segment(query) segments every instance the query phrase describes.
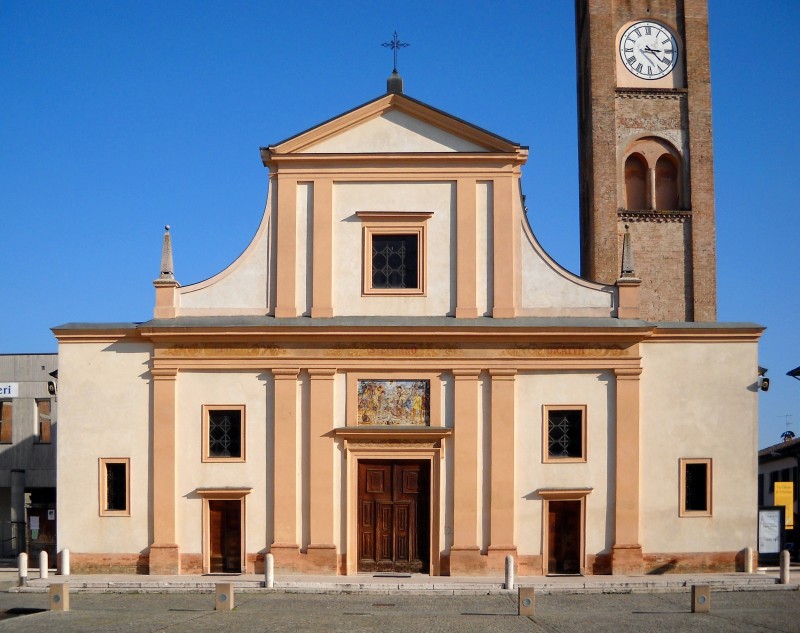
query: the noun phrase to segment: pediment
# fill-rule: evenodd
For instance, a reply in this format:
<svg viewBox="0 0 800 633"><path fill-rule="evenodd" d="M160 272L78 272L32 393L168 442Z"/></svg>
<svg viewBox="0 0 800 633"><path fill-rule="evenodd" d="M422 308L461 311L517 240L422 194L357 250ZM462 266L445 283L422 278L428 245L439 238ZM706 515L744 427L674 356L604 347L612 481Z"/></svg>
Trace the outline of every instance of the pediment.
<svg viewBox="0 0 800 633"><path fill-rule="evenodd" d="M397 94L389 94L348 112L267 149L271 155L300 154L450 153L479 153L516 152L520 149L519 145L406 96Z"/></svg>

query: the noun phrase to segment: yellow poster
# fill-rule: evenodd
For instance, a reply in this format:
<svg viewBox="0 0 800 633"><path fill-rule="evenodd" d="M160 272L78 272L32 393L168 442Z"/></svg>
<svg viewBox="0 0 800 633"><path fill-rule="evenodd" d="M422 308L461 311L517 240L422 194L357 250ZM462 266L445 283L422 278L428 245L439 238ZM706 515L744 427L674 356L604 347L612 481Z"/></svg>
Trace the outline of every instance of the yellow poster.
<svg viewBox="0 0 800 633"><path fill-rule="evenodd" d="M793 529L793 521L794 517L793 490L794 486L793 482L775 482L774 487L774 492L775 506L785 506L785 529Z"/></svg>

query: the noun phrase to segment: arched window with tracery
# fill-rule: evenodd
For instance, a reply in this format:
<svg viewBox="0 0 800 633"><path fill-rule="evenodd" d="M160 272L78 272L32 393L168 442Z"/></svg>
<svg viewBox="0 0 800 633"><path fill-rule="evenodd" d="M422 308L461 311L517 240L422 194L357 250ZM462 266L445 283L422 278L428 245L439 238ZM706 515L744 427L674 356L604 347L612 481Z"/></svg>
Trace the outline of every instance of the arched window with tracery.
<svg viewBox="0 0 800 633"><path fill-rule="evenodd" d="M637 153L629 155L625 163L625 186L626 208L630 210L644 210L648 208L647 199L647 165L644 157Z"/></svg>
<svg viewBox="0 0 800 633"><path fill-rule="evenodd" d="M665 210L675 210L679 208L678 184L678 173L677 162L675 158L669 154L664 154L656 161L655 178L656 200L656 209Z"/></svg>

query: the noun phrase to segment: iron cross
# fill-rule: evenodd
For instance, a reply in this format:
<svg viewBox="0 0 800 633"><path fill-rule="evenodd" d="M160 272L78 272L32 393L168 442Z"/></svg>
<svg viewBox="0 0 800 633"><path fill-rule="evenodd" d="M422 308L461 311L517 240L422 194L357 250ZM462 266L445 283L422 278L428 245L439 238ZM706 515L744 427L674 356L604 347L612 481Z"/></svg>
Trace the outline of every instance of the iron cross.
<svg viewBox="0 0 800 633"><path fill-rule="evenodd" d="M395 31L391 42L383 43L382 46L393 49L394 61L394 65L393 72L397 72L397 66L398 48L404 48L410 46L410 44L400 42L398 38L397 32Z"/></svg>

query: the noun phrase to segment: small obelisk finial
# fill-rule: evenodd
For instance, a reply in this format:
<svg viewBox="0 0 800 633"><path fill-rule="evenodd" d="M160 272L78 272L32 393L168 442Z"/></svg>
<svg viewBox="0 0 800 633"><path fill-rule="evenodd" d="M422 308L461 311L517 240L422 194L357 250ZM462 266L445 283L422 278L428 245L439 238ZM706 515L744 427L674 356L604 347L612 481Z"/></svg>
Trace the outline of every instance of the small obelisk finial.
<svg viewBox="0 0 800 633"><path fill-rule="evenodd" d="M175 318L178 314L180 299L178 292L180 285L174 277L174 271L170 227L166 225L163 241L160 274L158 278L153 282L156 293L156 300L154 312L154 318Z"/></svg>
<svg viewBox="0 0 800 633"><path fill-rule="evenodd" d="M635 278L634 262L629 225L625 223L625 232L623 236L621 274L621 278Z"/></svg>
<svg viewBox="0 0 800 633"><path fill-rule="evenodd" d="M396 30L393 35L393 39L389 42L383 43L382 46L393 50L393 72L387 80L387 93L392 94L403 94L403 81L397 70L398 62L398 50L409 46L411 44L400 42Z"/></svg>
<svg viewBox="0 0 800 633"><path fill-rule="evenodd" d="M165 224L165 232L163 240L161 263L159 280L174 281L174 270L172 250L170 230L170 226Z"/></svg>

